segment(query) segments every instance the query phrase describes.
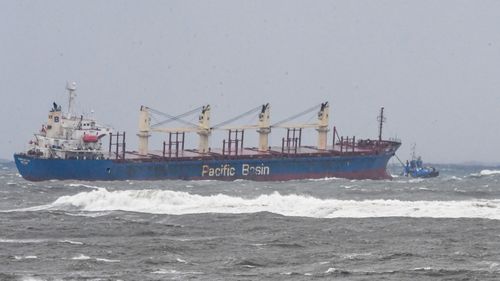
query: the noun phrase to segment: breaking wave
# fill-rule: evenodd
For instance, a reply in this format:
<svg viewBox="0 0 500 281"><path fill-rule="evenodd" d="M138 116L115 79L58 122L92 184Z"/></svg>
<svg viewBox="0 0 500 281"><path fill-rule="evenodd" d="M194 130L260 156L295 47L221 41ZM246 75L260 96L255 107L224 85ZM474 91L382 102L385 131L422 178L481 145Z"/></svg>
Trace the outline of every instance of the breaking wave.
<svg viewBox="0 0 500 281"><path fill-rule="evenodd" d="M476 178L481 177L489 176L500 175L500 170L493 170L486 169L482 170L478 173L474 173L470 174L470 177Z"/></svg>
<svg viewBox="0 0 500 281"><path fill-rule="evenodd" d="M235 197L222 194L205 196L176 191L162 190L131 190L109 191L101 187L100 189L69 196L62 196L51 204L45 206L49 209L75 210L95 212L121 210L125 211L175 215L203 213L245 213L270 212L287 216L297 216L321 218L330 218L351 217L355 218L376 217L422 217L445 218L477 218L500 219L500 200L431 201L371 200L358 201L354 200L323 199L302 195L282 195L277 192L252 198Z"/></svg>
<svg viewBox="0 0 500 281"><path fill-rule="evenodd" d="M486 176L491 175L500 174L500 170L490 170L484 169L486 170L481 170L480 173L480 175Z"/></svg>

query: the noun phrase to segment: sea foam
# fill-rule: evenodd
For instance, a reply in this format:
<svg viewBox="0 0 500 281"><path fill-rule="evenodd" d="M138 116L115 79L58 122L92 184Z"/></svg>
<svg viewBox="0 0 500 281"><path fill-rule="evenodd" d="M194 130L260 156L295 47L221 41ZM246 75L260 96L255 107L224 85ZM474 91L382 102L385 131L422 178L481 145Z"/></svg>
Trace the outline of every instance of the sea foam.
<svg viewBox="0 0 500 281"><path fill-rule="evenodd" d="M457 201L426 201L376 200L350 200L322 199L298 194L284 195L277 192L252 198L235 197L222 194L203 196L184 192L164 190L130 190L110 191L102 188L88 192L82 192L72 196L62 196L51 204L51 209L72 209L76 208L82 211L96 212L117 210L137 212L180 215L185 214L208 213L245 213L270 212L287 216L297 216L321 218L330 218L351 217L355 218L376 217L423 217L446 218L477 218L500 219L500 200L484 200L480 199Z"/></svg>
<svg viewBox="0 0 500 281"><path fill-rule="evenodd" d="M480 175L486 176L491 175L500 174L500 170L492 170L484 169L486 170L481 170L480 173Z"/></svg>

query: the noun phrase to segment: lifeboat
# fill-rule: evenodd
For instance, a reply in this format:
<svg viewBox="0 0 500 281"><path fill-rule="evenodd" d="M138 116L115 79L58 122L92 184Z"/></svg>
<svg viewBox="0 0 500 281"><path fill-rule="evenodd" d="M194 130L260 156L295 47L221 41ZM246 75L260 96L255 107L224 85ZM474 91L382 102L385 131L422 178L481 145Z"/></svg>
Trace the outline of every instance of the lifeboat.
<svg viewBox="0 0 500 281"><path fill-rule="evenodd" d="M98 141L98 136L96 135L85 134L83 137L83 141L87 143L94 143Z"/></svg>

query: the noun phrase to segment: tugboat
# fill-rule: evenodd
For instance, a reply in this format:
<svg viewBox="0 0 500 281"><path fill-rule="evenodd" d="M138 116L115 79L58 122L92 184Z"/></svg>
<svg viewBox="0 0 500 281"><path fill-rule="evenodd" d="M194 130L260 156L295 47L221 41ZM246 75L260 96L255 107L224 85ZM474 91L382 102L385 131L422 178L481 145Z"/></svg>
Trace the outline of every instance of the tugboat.
<svg viewBox="0 0 500 281"><path fill-rule="evenodd" d="M412 160L408 161L407 159L405 166L404 164L404 170L403 174L406 176L410 176L416 178L430 178L439 176L439 171L434 168L435 167L427 166L423 166L423 162L421 156L416 157L415 150L415 145L413 145L412 152Z"/></svg>

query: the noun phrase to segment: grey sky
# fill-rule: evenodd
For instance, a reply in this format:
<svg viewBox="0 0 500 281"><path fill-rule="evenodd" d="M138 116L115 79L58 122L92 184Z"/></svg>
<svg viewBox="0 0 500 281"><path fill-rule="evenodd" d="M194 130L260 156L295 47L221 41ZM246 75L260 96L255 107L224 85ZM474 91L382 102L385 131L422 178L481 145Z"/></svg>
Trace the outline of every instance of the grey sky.
<svg viewBox="0 0 500 281"><path fill-rule="evenodd" d="M0 114L4 124L0 147L0 158L11 159L14 152L23 150L34 131L39 129L53 101L66 105L65 81L76 81L79 108L87 112L94 110L98 119L128 133L129 148L136 148L138 107L142 104L173 114L181 113L206 103L211 103L213 124L266 102L271 102L271 120L277 121L327 99L331 104L331 124L335 124L343 135L375 138L377 134L376 116L380 106L385 106L388 119L383 136L402 138L403 146L399 152L400 158L408 158L411 144L416 142L418 151L426 161L444 163L469 161L500 162L500 130L498 126L500 95L500 1L200 1L9 1L2 1L0 12L0 86L3 108ZM274 145L284 132L274 129ZM248 145L255 143L256 136L248 132ZM314 142L315 132L311 131L308 141ZM211 146L221 146L216 136ZM158 140L151 145L159 148Z"/></svg>

